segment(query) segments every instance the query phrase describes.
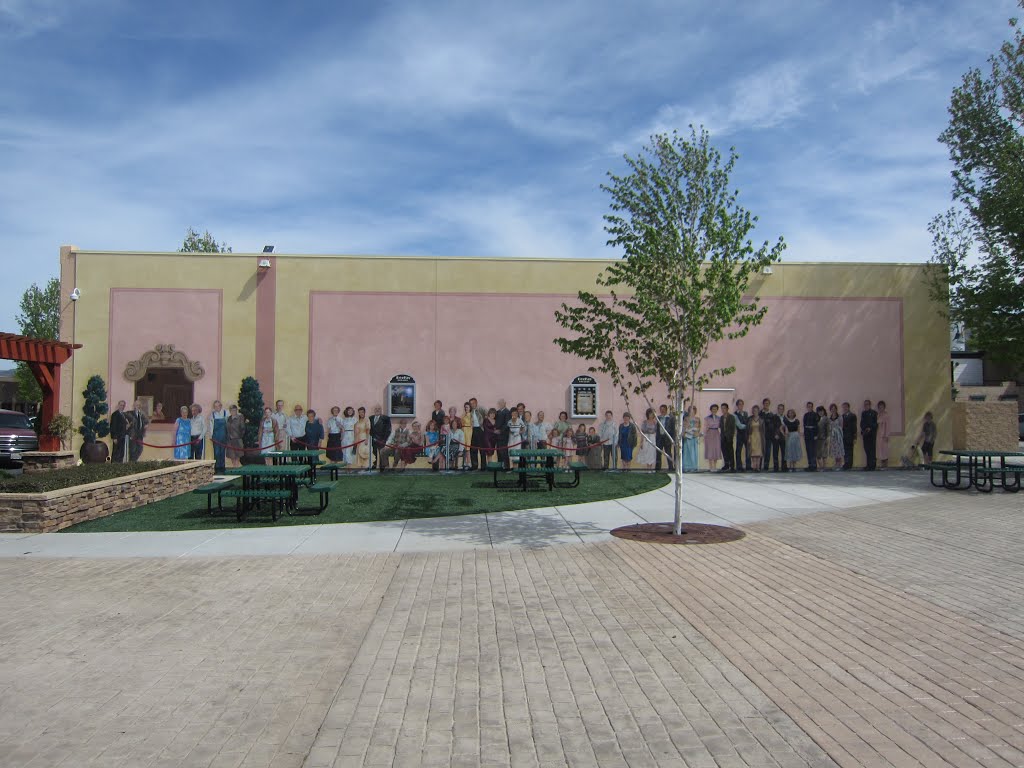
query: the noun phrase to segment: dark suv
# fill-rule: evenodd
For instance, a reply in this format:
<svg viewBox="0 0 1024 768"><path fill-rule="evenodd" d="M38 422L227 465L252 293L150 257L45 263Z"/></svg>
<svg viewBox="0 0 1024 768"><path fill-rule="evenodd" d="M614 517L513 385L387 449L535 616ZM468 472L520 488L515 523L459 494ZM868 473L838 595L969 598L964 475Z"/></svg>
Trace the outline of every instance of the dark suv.
<svg viewBox="0 0 1024 768"><path fill-rule="evenodd" d="M30 420L26 415L20 412L0 409L0 464L20 463L22 452L38 450L38 438Z"/></svg>

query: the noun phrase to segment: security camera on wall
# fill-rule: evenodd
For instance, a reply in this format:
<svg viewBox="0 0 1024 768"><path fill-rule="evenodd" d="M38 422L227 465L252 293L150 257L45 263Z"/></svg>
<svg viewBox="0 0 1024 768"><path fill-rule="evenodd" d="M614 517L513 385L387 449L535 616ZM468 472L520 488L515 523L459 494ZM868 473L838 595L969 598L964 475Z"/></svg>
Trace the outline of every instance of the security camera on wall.
<svg viewBox="0 0 1024 768"><path fill-rule="evenodd" d="M79 289L76 287L71 291L70 296L70 300L74 302L78 300L81 294Z"/></svg>

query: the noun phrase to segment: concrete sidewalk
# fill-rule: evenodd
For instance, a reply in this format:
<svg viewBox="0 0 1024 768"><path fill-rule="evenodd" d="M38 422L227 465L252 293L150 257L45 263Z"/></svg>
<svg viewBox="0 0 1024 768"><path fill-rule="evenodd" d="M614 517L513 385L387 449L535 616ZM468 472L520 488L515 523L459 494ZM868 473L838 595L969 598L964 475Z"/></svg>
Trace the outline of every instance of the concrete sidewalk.
<svg viewBox="0 0 1024 768"><path fill-rule="evenodd" d="M599 542L609 539L609 529L641 522L672 520L673 500L671 484L662 489L626 499L498 513L388 522L246 528L175 532L0 534L0 557L213 557L243 555L329 554L523 548ZM696 522L736 525L912 498L929 493L942 493L930 486L926 473L892 471L871 473L818 472L789 474L687 475L684 481L685 520ZM543 496L530 494L530 501Z"/></svg>
<svg viewBox="0 0 1024 768"><path fill-rule="evenodd" d="M0 764L28 768L194 768L501 767L876 768L1010 768L1024 763L1024 542L1019 534L1024 495L933 492L919 474L698 478L687 483L693 517L718 521L742 518L747 537L728 544L688 547L609 540L566 546L542 546L629 519L666 516L671 496L651 494L618 504L537 512L526 523L550 522L551 529L506 531L494 546L494 517L515 523L515 514L489 517L488 540L449 530L419 539L450 551L255 556L256 539L235 539L238 556L140 557L161 550L164 535L123 537L108 557L0 557ZM272 529L254 533L301 552L293 531ZM86 534L16 539L27 552L40 540L90 540Z"/></svg>

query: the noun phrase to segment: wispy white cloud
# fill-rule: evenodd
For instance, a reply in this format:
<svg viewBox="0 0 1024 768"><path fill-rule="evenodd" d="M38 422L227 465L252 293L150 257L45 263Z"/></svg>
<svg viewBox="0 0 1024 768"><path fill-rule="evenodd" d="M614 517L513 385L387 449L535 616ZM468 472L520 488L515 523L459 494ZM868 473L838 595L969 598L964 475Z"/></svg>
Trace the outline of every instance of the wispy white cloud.
<svg viewBox="0 0 1024 768"><path fill-rule="evenodd" d="M798 116L810 99L805 80L807 66L794 61L781 61L753 74L740 76L727 87L725 97L714 94L702 93L700 102L691 104L673 103L660 108L649 126L640 132L644 138L690 125L703 126L714 136L728 136L742 130L756 130L773 128Z"/></svg>
<svg viewBox="0 0 1024 768"><path fill-rule="evenodd" d="M123 0L86 0L90 5L24 0L0 0L6 43L0 51L0 200L0 254L6 270L0 301L13 308L23 287L56 272L59 243L101 248L174 249L189 225L208 229L240 251L274 243L279 251L564 256L608 256L601 219L608 202L597 188L621 152L634 152L653 132L701 122L741 152L737 180L766 237L782 232L792 244L788 258L924 259L928 247L924 224L949 196L945 152L937 142L951 85L1003 37L1014 0L848 5L819 2L745 3L713 8L693 0L619 4L603 0L509 6L496 3L375 4L370 11L332 5L255 3L243 12L232 2L139 9Z"/></svg>
<svg viewBox="0 0 1024 768"><path fill-rule="evenodd" d="M64 17L66 4L58 0L0 0L0 37L29 37L48 29L58 26Z"/></svg>

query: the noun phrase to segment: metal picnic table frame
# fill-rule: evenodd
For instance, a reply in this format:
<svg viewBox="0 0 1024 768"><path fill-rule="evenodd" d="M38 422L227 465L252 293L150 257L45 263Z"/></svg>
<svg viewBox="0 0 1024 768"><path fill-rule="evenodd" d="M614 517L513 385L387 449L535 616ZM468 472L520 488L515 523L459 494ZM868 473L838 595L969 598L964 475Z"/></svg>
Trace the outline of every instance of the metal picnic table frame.
<svg viewBox="0 0 1024 768"><path fill-rule="evenodd" d="M268 481L277 486L274 490L288 490L291 495L287 507L293 510L298 506L298 485L312 470L305 464L262 465L256 464L227 469L224 474L243 477L243 492L254 492L267 489L263 482ZM251 509L259 505L260 500L242 496L241 503L240 521Z"/></svg>
<svg viewBox="0 0 1024 768"><path fill-rule="evenodd" d="M981 492L989 493L997 486L996 477L999 476L998 486L1008 492L1015 493L1021 489L1021 477L1019 472L1012 469L1013 465L1007 465L1007 459L1024 457L1023 451L943 450L939 454L955 457L950 467L942 469L932 469L931 481L933 485L951 490L967 490L972 487ZM935 471L941 471L941 483L935 483ZM1007 474L1013 474L1014 483L1007 483ZM950 482L949 473L955 473L955 480ZM999 459L999 466L994 466L994 459Z"/></svg>
<svg viewBox="0 0 1024 768"><path fill-rule="evenodd" d="M321 463L319 459L321 452L320 450L281 450L279 451L269 451L262 455L270 457L274 465L304 464L310 467L310 483L315 484L317 480L316 475L316 471L317 465Z"/></svg>

